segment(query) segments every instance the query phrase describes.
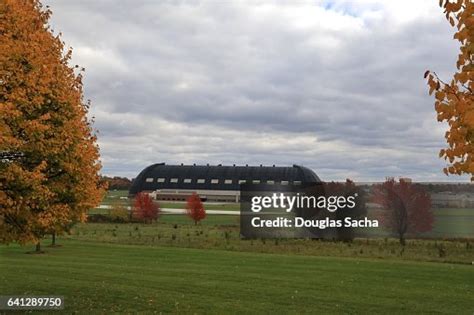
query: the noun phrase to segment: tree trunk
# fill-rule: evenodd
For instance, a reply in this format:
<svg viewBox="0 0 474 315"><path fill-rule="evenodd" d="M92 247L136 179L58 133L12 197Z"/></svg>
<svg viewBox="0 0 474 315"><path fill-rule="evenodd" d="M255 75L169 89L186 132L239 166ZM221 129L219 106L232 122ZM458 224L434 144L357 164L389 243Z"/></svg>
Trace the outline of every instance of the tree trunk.
<svg viewBox="0 0 474 315"><path fill-rule="evenodd" d="M39 241L36 243L35 251L36 253L40 253L41 251L41 245Z"/></svg>
<svg viewBox="0 0 474 315"><path fill-rule="evenodd" d="M56 234L54 231L52 234L52 241L51 246L55 246L56 244Z"/></svg>
<svg viewBox="0 0 474 315"><path fill-rule="evenodd" d="M195 226L197 226L198 221L196 219L195 222Z"/></svg>
<svg viewBox="0 0 474 315"><path fill-rule="evenodd" d="M401 245L404 246L406 245L405 238L404 239L404 234L399 234L399 240Z"/></svg>

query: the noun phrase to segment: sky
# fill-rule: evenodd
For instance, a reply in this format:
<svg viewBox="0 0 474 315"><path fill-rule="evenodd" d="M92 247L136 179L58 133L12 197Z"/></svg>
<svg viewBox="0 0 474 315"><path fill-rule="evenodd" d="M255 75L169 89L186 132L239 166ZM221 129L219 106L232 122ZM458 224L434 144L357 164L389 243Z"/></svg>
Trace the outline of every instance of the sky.
<svg viewBox="0 0 474 315"><path fill-rule="evenodd" d="M82 1L46 0L53 13L50 23L55 33L61 32L66 45L73 47L73 61L86 69L84 83L85 97L93 102L90 115L95 117L104 174L134 178L144 167L154 163L180 164L273 165L289 166L297 163L311 168L324 180L380 181L387 177L409 177L418 181L468 181L467 177L445 176L442 171L446 161L438 158L438 151L445 147L446 124L437 122L433 104L423 74L429 68L448 81L454 72L459 46L452 38L454 33L435 0L386 1L382 0L250 1L223 0L217 1L86 0Z"/></svg>

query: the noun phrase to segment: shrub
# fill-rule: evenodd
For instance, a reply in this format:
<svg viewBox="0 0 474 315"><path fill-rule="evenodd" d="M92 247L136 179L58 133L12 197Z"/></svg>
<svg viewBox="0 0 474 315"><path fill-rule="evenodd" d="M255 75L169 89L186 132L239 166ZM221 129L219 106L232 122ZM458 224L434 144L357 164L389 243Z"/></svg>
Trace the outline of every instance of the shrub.
<svg viewBox="0 0 474 315"><path fill-rule="evenodd" d="M124 205L119 203L115 203L111 205L111 209L109 209L109 213L108 213L112 221L125 222L129 221L130 217L130 212L131 211L127 210L126 205Z"/></svg>

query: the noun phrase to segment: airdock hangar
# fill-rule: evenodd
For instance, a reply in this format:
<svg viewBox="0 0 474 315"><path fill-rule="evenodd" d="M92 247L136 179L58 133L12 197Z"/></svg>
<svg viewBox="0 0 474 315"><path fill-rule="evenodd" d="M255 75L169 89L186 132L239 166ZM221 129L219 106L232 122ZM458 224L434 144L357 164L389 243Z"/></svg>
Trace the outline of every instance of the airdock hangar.
<svg viewBox="0 0 474 315"><path fill-rule="evenodd" d="M276 166L248 166L198 165L168 165L164 163L158 163L149 166L142 170L134 180L128 193L131 197L140 192L146 192L157 200L176 201L183 201L193 193L197 193L202 200L214 202L240 202L240 185L244 183L263 184L297 185L311 183L321 183L320 178L309 168L297 164L290 167Z"/></svg>

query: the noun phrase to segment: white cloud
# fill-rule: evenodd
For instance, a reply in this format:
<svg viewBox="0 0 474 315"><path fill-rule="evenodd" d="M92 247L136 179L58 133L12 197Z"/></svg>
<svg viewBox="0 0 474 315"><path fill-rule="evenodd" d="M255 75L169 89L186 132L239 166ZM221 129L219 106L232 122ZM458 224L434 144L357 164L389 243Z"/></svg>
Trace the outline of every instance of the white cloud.
<svg viewBox="0 0 474 315"><path fill-rule="evenodd" d="M453 71L458 47L452 39L452 32L435 1L379 1L371 0L223 2L90 1L48 1L53 11L52 27L63 32L66 43L74 48L74 62L86 67L85 86L86 96L92 100L103 158L104 172L108 174L134 176L146 165L161 161L172 163L274 164L285 165L299 163L312 168L324 179L382 180L386 176L409 176L419 180L446 180L441 171L444 163L437 158L438 150L443 147L444 126L436 122L432 98L428 96L423 74L428 67L447 77Z"/></svg>

